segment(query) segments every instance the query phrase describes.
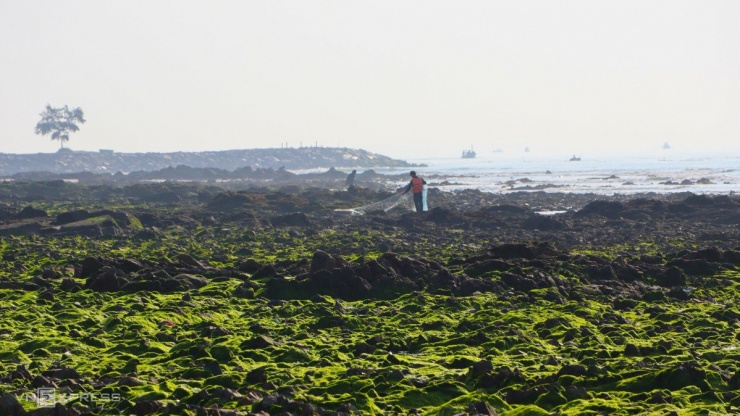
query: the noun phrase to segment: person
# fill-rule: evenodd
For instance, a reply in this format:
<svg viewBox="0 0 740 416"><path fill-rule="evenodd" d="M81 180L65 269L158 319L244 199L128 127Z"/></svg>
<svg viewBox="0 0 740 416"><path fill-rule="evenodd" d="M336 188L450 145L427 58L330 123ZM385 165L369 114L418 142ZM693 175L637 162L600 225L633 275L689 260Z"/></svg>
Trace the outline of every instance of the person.
<svg viewBox="0 0 740 416"><path fill-rule="evenodd" d="M417 176L415 171L410 171L411 180L409 183L404 189L404 195L410 191L412 191L415 208L417 213L422 212L423 210L423 195L424 185L426 185L426 181L422 178Z"/></svg>
<svg viewBox="0 0 740 416"><path fill-rule="evenodd" d="M357 172L358 171L354 170L347 176L346 183L348 190L354 187L355 181L355 177Z"/></svg>

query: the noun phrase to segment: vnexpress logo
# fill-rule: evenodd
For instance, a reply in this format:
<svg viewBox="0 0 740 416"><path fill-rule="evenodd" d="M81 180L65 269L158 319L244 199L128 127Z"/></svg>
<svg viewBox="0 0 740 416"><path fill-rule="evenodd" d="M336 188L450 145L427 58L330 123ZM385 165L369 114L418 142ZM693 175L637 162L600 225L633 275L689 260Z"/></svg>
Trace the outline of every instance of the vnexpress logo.
<svg viewBox="0 0 740 416"><path fill-rule="evenodd" d="M56 393L55 389L51 388L36 388L35 399L37 406L53 406L56 402Z"/></svg>
<svg viewBox="0 0 740 416"><path fill-rule="evenodd" d="M27 394L25 398L27 401L34 402L40 407L49 407L53 406L58 402L63 404L75 400L91 403L100 402L117 402L121 401L121 397L120 393L70 393L58 394L54 388L37 388L34 393Z"/></svg>

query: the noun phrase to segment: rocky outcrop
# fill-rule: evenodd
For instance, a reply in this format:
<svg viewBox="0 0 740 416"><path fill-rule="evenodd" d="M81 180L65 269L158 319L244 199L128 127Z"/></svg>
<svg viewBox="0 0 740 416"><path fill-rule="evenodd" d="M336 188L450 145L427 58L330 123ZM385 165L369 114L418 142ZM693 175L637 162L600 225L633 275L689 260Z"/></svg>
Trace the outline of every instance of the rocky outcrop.
<svg viewBox="0 0 740 416"><path fill-rule="evenodd" d="M0 175L11 175L21 172L36 172L69 173L78 172L105 173L151 171L169 168L173 172L164 172L180 177L194 174L191 168L214 168L232 170L248 167L255 168L266 168L305 169L336 166L341 167L401 167L414 166L409 163L359 149L311 147L264 149L249 149L203 152L141 153L120 153L109 151L92 152L74 151L64 149L54 153L20 154L0 154ZM201 176L209 173L199 172Z"/></svg>

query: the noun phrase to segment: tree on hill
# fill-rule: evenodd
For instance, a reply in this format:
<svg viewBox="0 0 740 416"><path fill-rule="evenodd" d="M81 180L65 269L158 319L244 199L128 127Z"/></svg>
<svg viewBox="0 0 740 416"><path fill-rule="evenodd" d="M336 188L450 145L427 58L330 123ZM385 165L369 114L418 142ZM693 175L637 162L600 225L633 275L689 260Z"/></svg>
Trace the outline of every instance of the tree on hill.
<svg viewBox="0 0 740 416"><path fill-rule="evenodd" d="M64 147L64 142L69 141L69 133L79 131L78 124L85 123L83 110L79 107L70 110L67 105L59 108L54 108L47 104L45 111L41 113L41 119L37 124L35 130L36 134L45 135L51 133L51 140L59 140L62 148Z"/></svg>

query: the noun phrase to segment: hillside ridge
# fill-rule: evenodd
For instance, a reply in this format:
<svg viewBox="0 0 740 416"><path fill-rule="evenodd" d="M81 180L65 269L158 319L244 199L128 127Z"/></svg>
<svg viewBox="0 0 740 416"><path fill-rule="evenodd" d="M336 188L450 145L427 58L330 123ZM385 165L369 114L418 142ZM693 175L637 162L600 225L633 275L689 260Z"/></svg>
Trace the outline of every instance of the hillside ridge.
<svg viewBox="0 0 740 416"><path fill-rule="evenodd" d="M336 167L357 167L361 168L382 167L408 167L416 166L405 161L359 149L318 147L295 148L238 149L218 151L151 153L121 153L103 149L97 152L64 149L54 153L14 154L0 153L0 175L11 175L22 172L34 172L71 173L87 171L94 173L108 173L142 171L150 171L183 165L195 168L216 168L232 170L248 166L254 168L283 168L291 170Z"/></svg>

